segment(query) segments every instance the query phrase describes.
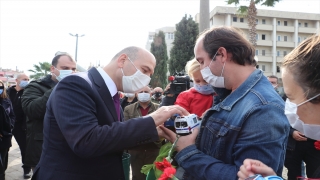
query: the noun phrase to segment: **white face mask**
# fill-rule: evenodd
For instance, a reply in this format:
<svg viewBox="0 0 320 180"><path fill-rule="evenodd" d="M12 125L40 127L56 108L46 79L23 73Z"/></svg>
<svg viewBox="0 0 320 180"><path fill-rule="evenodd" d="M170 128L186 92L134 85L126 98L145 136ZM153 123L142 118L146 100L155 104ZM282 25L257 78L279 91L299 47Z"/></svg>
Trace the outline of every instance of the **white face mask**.
<svg viewBox="0 0 320 180"><path fill-rule="evenodd" d="M225 63L224 63L221 74L220 76L216 76L211 72L210 68L209 68L213 60L214 60L216 56L218 51L217 51L211 61L209 65L209 66L207 66L200 71L204 80L208 83L215 87L220 88L225 88L224 79L224 77L222 76L224 69Z"/></svg>
<svg viewBox="0 0 320 180"><path fill-rule="evenodd" d="M287 98L285 105L285 115L286 115L291 126L293 128L299 131L305 135L307 137L316 140L320 140L320 125L306 124L302 121L300 120L298 115L297 114L297 110L298 106L299 106L307 102L308 102L317 97L320 96L320 93L312 98L309 99L297 105L297 104L290 102L291 101Z"/></svg>
<svg viewBox="0 0 320 180"><path fill-rule="evenodd" d="M133 64L137 71L136 72L136 73L130 76L125 76L123 71L121 67L121 70L123 75L122 79L123 91L125 93L134 93L138 92L143 88L148 85L151 79L150 77L144 74L139 70L136 67L133 63L128 56L129 61Z"/></svg>
<svg viewBox="0 0 320 180"><path fill-rule="evenodd" d="M150 94L148 93L138 93L138 100L141 102L146 102L150 101Z"/></svg>
<svg viewBox="0 0 320 180"><path fill-rule="evenodd" d="M125 93L125 96L130 98L135 96L135 94L133 93Z"/></svg>
<svg viewBox="0 0 320 180"><path fill-rule="evenodd" d="M59 73L59 76L58 76L53 73L51 74L55 75L57 80L60 81L67 76L71 74L72 74L72 70L60 70L55 67L54 68L59 71L60 75Z"/></svg>

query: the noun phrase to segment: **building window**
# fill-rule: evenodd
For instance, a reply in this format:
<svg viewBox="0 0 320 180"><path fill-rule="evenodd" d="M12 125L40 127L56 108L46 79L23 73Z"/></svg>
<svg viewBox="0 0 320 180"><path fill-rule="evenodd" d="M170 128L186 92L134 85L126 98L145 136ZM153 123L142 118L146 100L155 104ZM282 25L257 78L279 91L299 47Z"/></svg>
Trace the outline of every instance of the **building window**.
<svg viewBox="0 0 320 180"><path fill-rule="evenodd" d="M277 41L281 41L281 36L277 36Z"/></svg>
<svg viewBox="0 0 320 180"><path fill-rule="evenodd" d="M256 24L260 23L259 22L259 19L256 19Z"/></svg>
<svg viewBox="0 0 320 180"><path fill-rule="evenodd" d="M260 39L259 38L259 34L256 34L256 40Z"/></svg>
<svg viewBox="0 0 320 180"><path fill-rule="evenodd" d="M284 21L284 26L287 26L287 21Z"/></svg>
<svg viewBox="0 0 320 180"><path fill-rule="evenodd" d="M265 50L262 50L262 56L265 56Z"/></svg>
<svg viewBox="0 0 320 180"><path fill-rule="evenodd" d="M240 22L244 22L244 18L240 18Z"/></svg>
<svg viewBox="0 0 320 180"><path fill-rule="evenodd" d="M284 36L284 41L287 41L287 36Z"/></svg>
<svg viewBox="0 0 320 180"><path fill-rule="evenodd" d="M264 34L262 34L262 40L265 40L266 39L266 35Z"/></svg>
<svg viewBox="0 0 320 180"><path fill-rule="evenodd" d="M308 27L308 23L304 23L304 27Z"/></svg>
<svg viewBox="0 0 320 180"><path fill-rule="evenodd" d="M281 21L278 21L277 25L280 26L281 25Z"/></svg>
<svg viewBox="0 0 320 180"><path fill-rule="evenodd" d="M298 37L298 43L302 42L301 41L301 37Z"/></svg>
<svg viewBox="0 0 320 180"><path fill-rule="evenodd" d="M277 51L277 57L281 56L280 55L280 51Z"/></svg>
<svg viewBox="0 0 320 180"><path fill-rule="evenodd" d="M262 65L262 71L265 71L265 65Z"/></svg>
<svg viewBox="0 0 320 180"><path fill-rule="evenodd" d="M298 26L301 27L301 23L298 23Z"/></svg>
<svg viewBox="0 0 320 180"><path fill-rule="evenodd" d="M256 49L255 51L255 55L258 56L259 54L259 50Z"/></svg>
<svg viewBox="0 0 320 180"><path fill-rule="evenodd" d="M281 67L277 66L277 73L280 73L280 68Z"/></svg>
<svg viewBox="0 0 320 180"><path fill-rule="evenodd" d="M262 24L266 24L266 20L264 19L262 19Z"/></svg>
<svg viewBox="0 0 320 180"><path fill-rule="evenodd" d="M233 17L233 22L237 22L237 17Z"/></svg>
<svg viewBox="0 0 320 180"><path fill-rule="evenodd" d="M169 33L169 39L174 39L174 33Z"/></svg>
<svg viewBox="0 0 320 180"><path fill-rule="evenodd" d="M283 51L283 56L286 56L287 54L287 52L285 51Z"/></svg>

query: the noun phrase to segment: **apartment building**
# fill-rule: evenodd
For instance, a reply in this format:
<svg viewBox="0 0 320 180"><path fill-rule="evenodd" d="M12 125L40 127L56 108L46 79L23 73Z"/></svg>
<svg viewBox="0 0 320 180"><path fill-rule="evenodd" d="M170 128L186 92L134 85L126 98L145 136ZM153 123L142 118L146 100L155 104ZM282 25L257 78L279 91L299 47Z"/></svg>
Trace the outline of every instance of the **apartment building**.
<svg viewBox="0 0 320 180"><path fill-rule="evenodd" d="M256 35L257 43L255 53L258 60L258 65L259 69L263 70L265 75L274 75L281 77L280 67L283 57L296 47L299 43L308 37L320 31L320 13L309 13L291 12L271 10L266 10L258 9L257 18L256 22L257 36ZM236 14L236 7L230 7L216 6L210 13L210 27L214 26L225 25L240 28L248 38L249 34L247 18L238 17ZM199 19L197 14L195 20Z"/></svg>
<svg viewBox="0 0 320 180"><path fill-rule="evenodd" d="M157 29L156 28L155 32L149 32L148 38L146 46L146 49L150 50L151 48L151 44L153 41L154 37L156 33L159 33L159 31L163 31L165 35L165 40L167 47L167 54L169 59L170 57L170 50L172 49L173 45L174 37L174 33L176 30L176 28L174 27L165 27Z"/></svg>

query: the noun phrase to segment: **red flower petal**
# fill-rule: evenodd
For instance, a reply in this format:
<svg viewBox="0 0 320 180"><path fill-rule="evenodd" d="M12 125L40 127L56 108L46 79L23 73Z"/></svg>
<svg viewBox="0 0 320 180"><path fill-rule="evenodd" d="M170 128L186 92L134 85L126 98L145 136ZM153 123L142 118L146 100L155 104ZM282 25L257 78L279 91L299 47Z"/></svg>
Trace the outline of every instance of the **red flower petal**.
<svg viewBox="0 0 320 180"><path fill-rule="evenodd" d="M176 169L172 167L169 167L165 168L162 174L159 178L158 180L168 180L172 178L176 172Z"/></svg>
<svg viewBox="0 0 320 180"><path fill-rule="evenodd" d="M165 168L170 167L171 167L170 161L169 163L166 159L165 157L162 162L155 162L155 164L156 168L162 171L164 171Z"/></svg>
<svg viewBox="0 0 320 180"><path fill-rule="evenodd" d="M318 142L317 140L314 144L315 148L318 150L320 150L320 139Z"/></svg>

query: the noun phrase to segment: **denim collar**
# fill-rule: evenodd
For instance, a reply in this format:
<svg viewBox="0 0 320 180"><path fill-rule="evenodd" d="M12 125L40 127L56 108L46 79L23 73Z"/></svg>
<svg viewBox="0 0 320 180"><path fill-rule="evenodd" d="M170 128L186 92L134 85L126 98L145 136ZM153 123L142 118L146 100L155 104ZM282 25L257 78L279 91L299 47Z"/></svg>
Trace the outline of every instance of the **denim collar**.
<svg viewBox="0 0 320 180"><path fill-rule="evenodd" d="M220 103L216 105L211 108L213 110L220 111L220 108L225 109L223 110L231 111L232 108L234 104L235 104L249 92L259 81L262 77L263 76L263 72L260 70L256 69L233 93L229 93L232 91L222 88L215 88L216 93L223 99Z"/></svg>

